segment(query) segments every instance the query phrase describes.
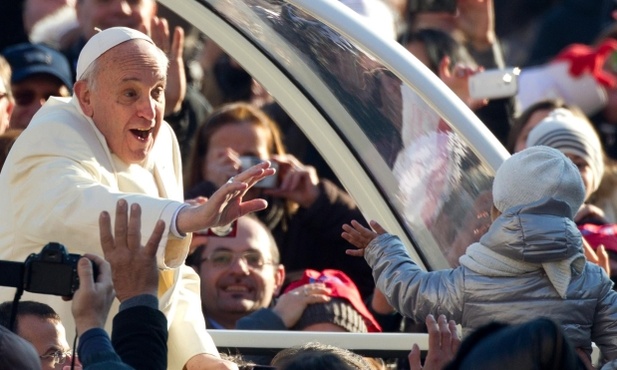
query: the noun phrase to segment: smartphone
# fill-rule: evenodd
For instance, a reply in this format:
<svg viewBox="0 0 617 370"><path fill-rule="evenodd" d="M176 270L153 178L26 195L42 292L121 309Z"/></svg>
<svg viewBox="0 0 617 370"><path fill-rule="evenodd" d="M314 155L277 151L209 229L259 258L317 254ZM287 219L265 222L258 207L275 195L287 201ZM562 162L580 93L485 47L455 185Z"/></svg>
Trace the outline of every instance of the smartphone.
<svg viewBox="0 0 617 370"><path fill-rule="evenodd" d="M454 14L457 12L457 0L408 0L408 13L431 12L442 12Z"/></svg>
<svg viewBox="0 0 617 370"><path fill-rule="evenodd" d="M494 69L488 70L472 75L469 79L469 90L471 98L476 99L497 99L515 96L518 92L518 79L520 72L519 68L513 67L515 68Z"/></svg>

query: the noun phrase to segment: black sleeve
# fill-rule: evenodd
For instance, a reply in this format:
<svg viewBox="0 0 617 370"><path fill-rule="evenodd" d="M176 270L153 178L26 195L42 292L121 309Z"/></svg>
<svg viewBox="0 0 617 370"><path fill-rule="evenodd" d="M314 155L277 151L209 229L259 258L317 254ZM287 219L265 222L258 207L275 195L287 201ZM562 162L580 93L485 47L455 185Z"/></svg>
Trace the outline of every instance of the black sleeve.
<svg viewBox="0 0 617 370"><path fill-rule="evenodd" d="M167 370L167 341L168 335L166 318L163 313L156 309L144 306L136 306L121 311L113 318L112 339L112 345L123 362L138 370L140 369L154 370L158 369L163 370Z"/></svg>

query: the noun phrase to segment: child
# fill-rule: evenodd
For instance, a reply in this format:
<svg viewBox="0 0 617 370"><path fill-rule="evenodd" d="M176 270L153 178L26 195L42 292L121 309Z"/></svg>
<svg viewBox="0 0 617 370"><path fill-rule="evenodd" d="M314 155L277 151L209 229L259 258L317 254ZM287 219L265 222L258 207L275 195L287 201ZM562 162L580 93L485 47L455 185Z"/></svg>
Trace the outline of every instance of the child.
<svg viewBox="0 0 617 370"><path fill-rule="evenodd" d="M545 146L538 146L523 150L506 160L498 170L493 183L493 196L492 225L477 243L470 245L457 268L430 272L423 271L411 260L399 238L386 232L378 223L371 221L373 232L356 222L343 226L343 237L359 249L347 251L352 255L363 255L372 269L377 288L383 292L392 306L402 314L416 320L422 320L429 314L436 316L442 314L460 323L465 331L473 330L490 322L497 321L513 324L522 323L541 316L546 316L560 323L575 347L580 348L590 355L593 340L607 359L617 358L617 293L612 290L612 283L600 267L586 262L583 252L581 235L572 219L585 197L585 191L579 171L573 163L559 151Z"/></svg>
<svg viewBox="0 0 617 370"><path fill-rule="evenodd" d="M600 140L591 123L586 119L574 115L569 110L557 109L551 112L530 131L527 141L527 146L545 145L557 149L573 161L579 170L586 191L585 202L575 214L574 220L586 241L596 254L599 260L613 281L617 281L617 260L612 256L610 261L607 249L612 253L616 250L617 240L615 233L617 226L606 218L615 219L615 209L612 205L612 197L602 197L598 190L604 177L604 154ZM594 197L598 204L603 204L603 210L590 202ZM593 256L587 255L588 260L593 261ZM610 268L611 264L614 268Z"/></svg>

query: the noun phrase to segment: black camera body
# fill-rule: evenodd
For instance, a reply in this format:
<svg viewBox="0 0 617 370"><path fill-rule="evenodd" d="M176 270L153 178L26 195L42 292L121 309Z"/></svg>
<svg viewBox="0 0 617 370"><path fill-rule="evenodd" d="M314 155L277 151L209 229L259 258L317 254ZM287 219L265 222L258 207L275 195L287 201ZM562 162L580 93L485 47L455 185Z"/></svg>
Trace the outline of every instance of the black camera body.
<svg viewBox="0 0 617 370"><path fill-rule="evenodd" d="M40 253L34 253L28 256L25 262L0 261L0 286L14 287L34 293L57 295L67 297L72 297L73 293L79 288L79 279L77 271L77 264L81 256L77 254L70 254L61 243L51 242L44 246ZM98 272L93 263L93 275L96 278Z"/></svg>
<svg viewBox="0 0 617 370"><path fill-rule="evenodd" d="M77 271L77 264L81 256L77 254L72 254L68 253L62 244L51 242L44 246L40 253L36 254L31 254L26 260L24 264L24 290L35 293L48 294L63 296L72 296L79 286L79 279Z"/></svg>

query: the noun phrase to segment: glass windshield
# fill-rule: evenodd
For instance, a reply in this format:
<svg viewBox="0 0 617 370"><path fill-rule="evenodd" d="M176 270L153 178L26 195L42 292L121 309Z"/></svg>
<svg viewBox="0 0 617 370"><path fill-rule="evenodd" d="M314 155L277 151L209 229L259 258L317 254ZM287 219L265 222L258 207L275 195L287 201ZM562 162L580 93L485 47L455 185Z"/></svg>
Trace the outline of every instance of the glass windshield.
<svg viewBox="0 0 617 370"><path fill-rule="evenodd" d="M357 159L367 171L401 221L424 262L432 268L441 268L458 265L458 258L469 244L478 240L490 225L491 186L494 173L490 166L483 162L477 152L457 130L433 108L434 102L426 101L414 86L408 86L383 64L379 56L370 54L335 30L300 9L282 1L270 0L248 0L239 5L235 0L212 1L211 6L229 23L272 59L318 107L335 130L350 147ZM299 123L304 131L307 124Z"/></svg>

